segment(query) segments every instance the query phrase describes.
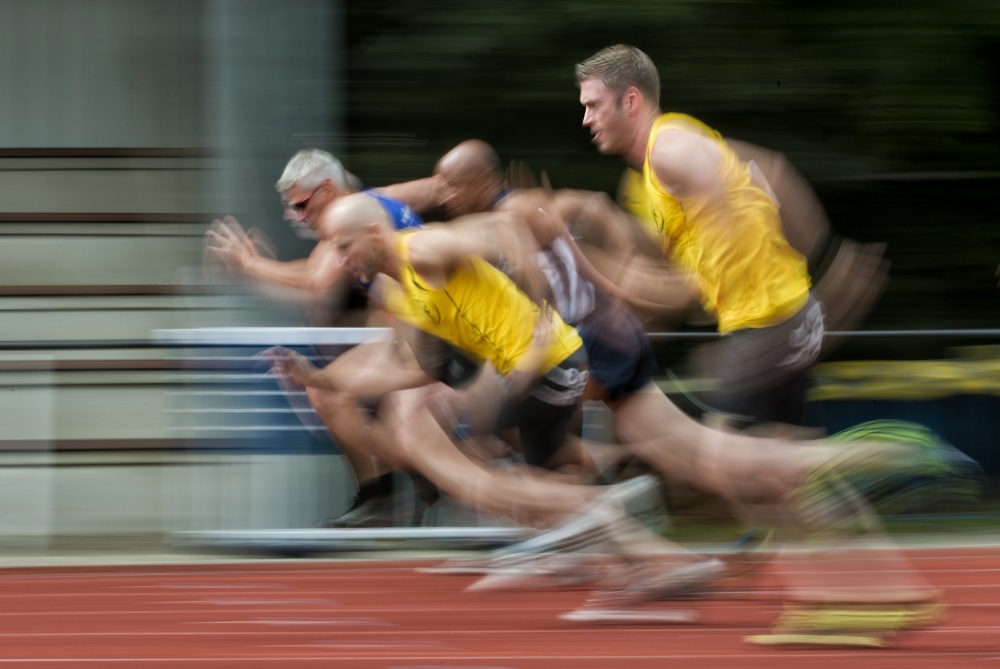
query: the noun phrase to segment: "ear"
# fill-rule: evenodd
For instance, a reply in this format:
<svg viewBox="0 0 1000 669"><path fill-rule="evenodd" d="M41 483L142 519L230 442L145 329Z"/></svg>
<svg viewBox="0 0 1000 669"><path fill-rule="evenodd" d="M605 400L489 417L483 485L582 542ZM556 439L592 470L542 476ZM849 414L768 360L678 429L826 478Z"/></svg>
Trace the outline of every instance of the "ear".
<svg viewBox="0 0 1000 669"><path fill-rule="evenodd" d="M641 100L641 94L636 87L632 86L627 89L623 98L623 105L627 112L632 113L636 111Z"/></svg>
<svg viewBox="0 0 1000 669"><path fill-rule="evenodd" d="M329 179L324 179L318 187L316 192L324 192L330 194L331 200L342 194L337 186Z"/></svg>

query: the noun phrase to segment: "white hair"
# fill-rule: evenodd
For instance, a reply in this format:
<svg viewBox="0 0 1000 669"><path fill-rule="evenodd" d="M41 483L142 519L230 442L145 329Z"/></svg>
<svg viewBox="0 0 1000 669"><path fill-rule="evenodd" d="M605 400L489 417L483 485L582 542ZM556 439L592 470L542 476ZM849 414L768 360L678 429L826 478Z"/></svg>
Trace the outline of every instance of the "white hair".
<svg viewBox="0 0 1000 669"><path fill-rule="evenodd" d="M298 151L289 161L275 186L278 192L283 193L293 186L298 186L306 190L312 189L319 186L323 181L329 179L336 188L343 190L351 190L348 174L341 163L328 152L312 148Z"/></svg>

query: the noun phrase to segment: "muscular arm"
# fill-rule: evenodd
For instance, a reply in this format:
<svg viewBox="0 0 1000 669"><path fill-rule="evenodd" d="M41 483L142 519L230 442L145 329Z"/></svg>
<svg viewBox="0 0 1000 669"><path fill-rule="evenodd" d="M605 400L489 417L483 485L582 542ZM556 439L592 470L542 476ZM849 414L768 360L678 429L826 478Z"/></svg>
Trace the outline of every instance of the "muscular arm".
<svg viewBox="0 0 1000 669"><path fill-rule="evenodd" d="M542 285L540 277L531 269L535 266L530 259L539 249L524 221L517 215L507 212L493 212L464 216L445 226L436 226L417 236L410 243L410 262L423 279L435 287L443 286L452 272L474 255L496 265L502 263L524 274L525 283L524 288L532 299L540 298L543 293L536 289Z"/></svg>
<svg viewBox="0 0 1000 669"><path fill-rule="evenodd" d="M722 157L720 150L712 141L700 135L682 130L671 129L663 132L657 137L650 155L650 163L655 174L668 193L681 200L692 198L709 199L719 198L723 194L718 172Z"/></svg>
<svg viewBox="0 0 1000 669"><path fill-rule="evenodd" d="M333 245L325 241L320 241L307 258L295 261L283 262L259 256L250 257L243 265L244 271L248 277L261 281L280 285L310 292L325 292L342 284L346 277L339 261L339 255Z"/></svg>
<svg viewBox="0 0 1000 669"><path fill-rule="evenodd" d="M423 214L440 206L445 195L446 185L442 178L436 175L434 176L378 188L378 191L388 197L404 202L412 209L418 213Z"/></svg>
<svg viewBox="0 0 1000 669"><path fill-rule="evenodd" d="M274 258L269 242L260 230L252 229L245 233L235 218L227 217L221 221L215 220L206 234L205 249L206 257L217 258L234 274L248 281L261 293L280 299L289 299L298 302L308 302L327 297L331 289L344 287L346 283L335 249L328 242L320 241L306 259L283 261Z"/></svg>
<svg viewBox="0 0 1000 669"><path fill-rule="evenodd" d="M819 244L830 230L830 222L818 197L808 182L782 154L740 140L726 139L729 145L743 161L754 161L759 167L781 205L780 214L786 237L793 247L812 260Z"/></svg>

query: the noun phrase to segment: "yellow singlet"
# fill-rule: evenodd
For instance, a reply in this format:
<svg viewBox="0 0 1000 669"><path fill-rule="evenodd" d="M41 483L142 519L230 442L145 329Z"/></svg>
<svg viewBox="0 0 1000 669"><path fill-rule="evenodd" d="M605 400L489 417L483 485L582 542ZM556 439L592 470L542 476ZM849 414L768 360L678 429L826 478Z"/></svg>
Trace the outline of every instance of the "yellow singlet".
<svg viewBox="0 0 1000 669"><path fill-rule="evenodd" d="M725 333L741 329L766 327L782 322L802 308L808 299L810 284L805 258L789 245L784 236L777 206L768 194L752 182L749 165L741 161L717 132L692 117L681 114L664 114L657 119L651 130L641 177L642 192L649 215L638 217L642 223L663 238L664 249L697 277L705 310L717 316L720 332ZM723 196L676 198L668 193L650 167L650 153L659 133L669 129L678 129L701 134L713 140L723 154L719 173ZM627 187L636 190L638 183L634 179Z"/></svg>
<svg viewBox="0 0 1000 669"><path fill-rule="evenodd" d="M434 288L426 284L413 269L408 260L409 241L421 232L395 235L395 248L403 262L399 290L390 291L385 300L388 310L405 322L442 339L482 359L490 360L500 373L506 376L523 362L533 343L535 326L541 316L541 309L534 303L504 274L485 261L474 256L449 278L447 284L441 288ZM550 326L552 330L539 374L543 374L562 362L584 344L576 330L564 323L557 313L551 312Z"/></svg>

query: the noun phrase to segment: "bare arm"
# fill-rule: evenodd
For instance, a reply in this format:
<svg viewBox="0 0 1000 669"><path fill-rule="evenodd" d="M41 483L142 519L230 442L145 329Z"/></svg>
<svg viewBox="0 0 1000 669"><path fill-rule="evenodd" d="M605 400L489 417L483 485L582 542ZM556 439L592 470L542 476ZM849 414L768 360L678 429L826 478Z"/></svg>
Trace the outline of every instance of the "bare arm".
<svg viewBox="0 0 1000 669"><path fill-rule="evenodd" d="M595 235L600 238L600 245L604 250L623 257L630 257L639 251L637 245L646 239L637 240L633 233L629 215L604 193L572 190L560 190L555 195L555 205L563 219L568 222L574 222L577 228L585 228L581 232L592 239ZM650 244L655 254L659 255L659 245L654 242Z"/></svg>
<svg viewBox="0 0 1000 669"><path fill-rule="evenodd" d="M698 134L681 130L666 130L657 137L650 155L650 162L655 174L668 193L681 200L691 198L718 198L723 194L718 172L722 157L720 150L712 141Z"/></svg>
<svg viewBox="0 0 1000 669"><path fill-rule="evenodd" d="M307 258L289 261L280 261L261 251L260 243L254 239L263 237L263 233L252 229L245 233L235 218L228 216L221 221L215 220L206 235L206 255L219 259L232 273L254 282L314 293L325 293L331 289L340 286L344 277L336 251L328 242L320 241Z"/></svg>
<svg viewBox="0 0 1000 669"><path fill-rule="evenodd" d="M525 290L533 299L540 296L531 286L541 286L541 279L531 276L533 264L530 259L539 250L525 222L515 214L507 212L491 212L464 216L445 226L432 226L428 231L413 238L410 244L410 260L415 270L430 284L437 287L444 285L453 270L473 256L479 257L495 265L504 264L509 268L528 274Z"/></svg>
<svg viewBox="0 0 1000 669"><path fill-rule="evenodd" d="M830 230L829 219L818 197L808 182L782 154L740 140L726 139L728 143L742 160L751 161L758 165L781 205L781 219L787 239L800 253L812 259L817 250L817 246Z"/></svg>
<svg viewBox="0 0 1000 669"><path fill-rule="evenodd" d="M378 188L377 190L388 197L404 202L415 211L422 214L437 208L441 203L445 195L446 184L442 178L436 175L431 177Z"/></svg>
<svg viewBox="0 0 1000 669"><path fill-rule="evenodd" d="M323 293L342 284L346 277L340 262L340 257L333 245L326 241L321 240L306 259L288 262L282 262L258 256L248 258L243 265L245 275L256 280L311 292Z"/></svg>

